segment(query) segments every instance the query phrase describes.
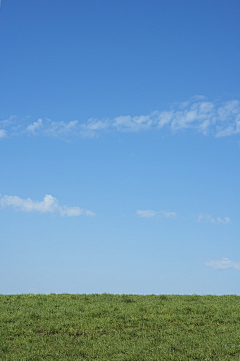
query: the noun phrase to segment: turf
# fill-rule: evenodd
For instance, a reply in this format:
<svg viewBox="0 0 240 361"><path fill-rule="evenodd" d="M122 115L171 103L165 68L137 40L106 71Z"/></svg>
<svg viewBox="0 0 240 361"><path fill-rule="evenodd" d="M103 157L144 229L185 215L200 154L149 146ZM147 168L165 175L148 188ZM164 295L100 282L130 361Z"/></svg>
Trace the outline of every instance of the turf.
<svg viewBox="0 0 240 361"><path fill-rule="evenodd" d="M168 295L122 295L102 294L82 295L68 294L30 295L0 295L0 360L28 361L47 360L95 360L134 361L167 360L240 360L240 296L232 295L228 296Z"/></svg>

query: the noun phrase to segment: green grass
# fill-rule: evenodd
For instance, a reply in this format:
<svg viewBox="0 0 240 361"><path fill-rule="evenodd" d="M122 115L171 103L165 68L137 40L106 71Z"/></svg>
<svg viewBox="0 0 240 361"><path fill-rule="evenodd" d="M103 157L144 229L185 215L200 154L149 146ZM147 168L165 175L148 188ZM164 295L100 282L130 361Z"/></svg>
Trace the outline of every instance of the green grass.
<svg viewBox="0 0 240 361"><path fill-rule="evenodd" d="M0 361L75 360L137 361L158 360L240 360L240 296L209 296L149 295L145 296L135 295L113 295L109 294L77 295L66 294L36 295L0 295Z"/></svg>

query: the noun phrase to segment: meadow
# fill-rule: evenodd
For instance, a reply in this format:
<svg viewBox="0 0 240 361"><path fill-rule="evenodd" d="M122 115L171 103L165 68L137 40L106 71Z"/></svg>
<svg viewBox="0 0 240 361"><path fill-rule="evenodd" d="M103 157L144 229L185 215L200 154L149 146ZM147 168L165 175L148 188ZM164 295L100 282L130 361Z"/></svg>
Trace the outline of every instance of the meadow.
<svg viewBox="0 0 240 361"><path fill-rule="evenodd" d="M221 296L175 295L148 295L76 294L63 294L35 295L0 295L0 361L73 360L136 361L205 360L240 360L240 296L230 295Z"/></svg>

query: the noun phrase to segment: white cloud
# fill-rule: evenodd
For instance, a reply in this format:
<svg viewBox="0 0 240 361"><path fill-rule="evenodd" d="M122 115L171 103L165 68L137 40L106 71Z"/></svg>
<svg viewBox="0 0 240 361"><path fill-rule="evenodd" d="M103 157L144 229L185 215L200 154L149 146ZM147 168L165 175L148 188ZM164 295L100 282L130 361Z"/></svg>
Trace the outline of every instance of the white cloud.
<svg viewBox="0 0 240 361"><path fill-rule="evenodd" d="M33 123L26 127L26 132L33 133L35 133L42 125L42 119L38 119L37 121Z"/></svg>
<svg viewBox="0 0 240 361"><path fill-rule="evenodd" d="M61 122L52 121L51 119L47 119L47 122L44 123L44 126L42 130L42 135L47 136L51 136L55 137L64 138L74 135L79 135L78 120L75 120L67 122L59 121Z"/></svg>
<svg viewBox="0 0 240 361"><path fill-rule="evenodd" d="M155 114L155 112L152 113L148 115L133 116L120 116L113 119L112 123L112 127L115 128L120 131L132 131L136 132L142 130L146 130L150 128L154 122Z"/></svg>
<svg viewBox="0 0 240 361"><path fill-rule="evenodd" d="M0 139L6 137L6 133L7 134L5 129L0 129Z"/></svg>
<svg viewBox="0 0 240 361"><path fill-rule="evenodd" d="M229 217L224 217L226 218L222 219L219 217L217 219L218 224L219 223L227 224L231 222L230 221Z"/></svg>
<svg viewBox="0 0 240 361"><path fill-rule="evenodd" d="M149 218L153 217L157 215L157 212L156 212L152 210L137 210L137 212L136 212L139 217Z"/></svg>
<svg viewBox="0 0 240 361"><path fill-rule="evenodd" d="M174 116L174 111L165 111L161 112L158 116L158 128L161 128L170 123Z"/></svg>
<svg viewBox="0 0 240 361"><path fill-rule="evenodd" d="M210 215L206 215L200 214L198 218L198 222L199 222L203 219L209 220L210 221L214 223L215 222L214 217L213 219Z"/></svg>
<svg viewBox="0 0 240 361"><path fill-rule="evenodd" d="M83 129L94 131L97 130L101 130L105 129L109 127L108 121L107 119L103 120L93 119L95 118L90 118L89 120L88 118L87 125L83 124Z"/></svg>
<svg viewBox="0 0 240 361"><path fill-rule="evenodd" d="M165 128L173 132L181 131L191 129L204 135L211 134L217 137L229 136L240 133L240 100L233 100L225 102L214 101L210 102L203 96L194 96L190 100L180 103L175 103L167 109L153 111L148 114L136 115L120 115L112 118L91 118L86 121L81 123L77 120L73 120L68 122L62 121L53 121L49 119L44 120L40 119L30 124L25 124L27 121L20 120L16 117L10 117L8 121L0 121L1 128L8 129L8 134L13 135L20 135L25 133L38 134L44 136L52 136L62 138L68 138L73 136L86 137L93 137L105 131L134 132L152 130L156 131Z"/></svg>
<svg viewBox="0 0 240 361"><path fill-rule="evenodd" d="M178 215L174 212L161 211L160 214L161 212L164 216L169 217L175 217Z"/></svg>
<svg viewBox="0 0 240 361"><path fill-rule="evenodd" d="M170 217L174 218L178 215L174 212L161 211L157 212L152 210L137 210L136 214L140 217L149 218L154 217L158 215L159 216L164 216L168 218Z"/></svg>
<svg viewBox="0 0 240 361"><path fill-rule="evenodd" d="M207 220L213 223L219 223L226 224L230 223L230 218L228 217L223 218L223 219L219 217L215 218L217 219L214 218L210 215L207 214L203 215L205 214L200 214L198 218L198 222L200 222L202 220Z"/></svg>
<svg viewBox="0 0 240 361"><path fill-rule="evenodd" d="M227 258L223 258L219 260L211 260L207 262L205 262L205 265L211 267L215 269L225 269L232 268L240 271L240 262L236 262L232 261Z"/></svg>
<svg viewBox="0 0 240 361"><path fill-rule="evenodd" d="M29 198L23 199L17 196L10 196L4 195L0 200L0 204L2 208L10 206L17 210L28 212L32 212L36 211L42 213L47 213L45 212L54 213L60 213L61 216L76 216L83 215L92 216L96 214L88 210L83 209L76 207L60 206L57 199L50 195L45 195L42 202L34 201Z"/></svg>
<svg viewBox="0 0 240 361"><path fill-rule="evenodd" d="M8 119L0 120L0 126L2 127L6 127L6 128L14 124L14 123L17 119L18 118L14 115L11 115Z"/></svg>

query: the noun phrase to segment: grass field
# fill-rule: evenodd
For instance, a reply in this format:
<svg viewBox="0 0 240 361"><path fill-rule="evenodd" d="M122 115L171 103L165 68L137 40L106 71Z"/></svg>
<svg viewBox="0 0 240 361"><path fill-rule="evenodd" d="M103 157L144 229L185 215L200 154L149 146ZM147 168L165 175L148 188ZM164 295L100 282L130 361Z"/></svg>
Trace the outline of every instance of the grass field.
<svg viewBox="0 0 240 361"><path fill-rule="evenodd" d="M89 295L51 294L49 295L0 295L0 360L28 361L47 360L112 360L116 361L179 360L240 360L240 296L208 296L188 295L184 296L174 295L125 295L95 294Z"/></svg>

